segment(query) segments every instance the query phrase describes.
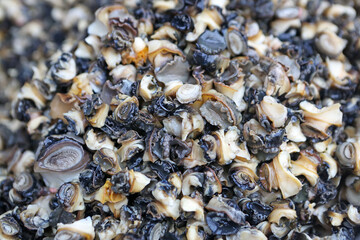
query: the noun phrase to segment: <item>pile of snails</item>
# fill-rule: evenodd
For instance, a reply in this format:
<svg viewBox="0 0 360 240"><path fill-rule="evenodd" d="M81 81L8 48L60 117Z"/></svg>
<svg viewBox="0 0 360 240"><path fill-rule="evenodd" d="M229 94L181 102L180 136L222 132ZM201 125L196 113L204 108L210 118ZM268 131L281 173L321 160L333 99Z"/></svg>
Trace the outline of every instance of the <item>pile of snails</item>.
<svg viewBox="0 0 360 240"><path fill-rule="evenodd" d="M96 10L93 21L88 22L85 34L69 48L67 43L49 58L47 68L35 66L33 76L24 82L11 103L9 117L0 120L0 239L97 239L101 240L144 239L284 239L353 239L360 234L360 118L359 71L360 31L359 4L356 0L344 5L335 1L281 1L153 0L107 4Z"/></svg>

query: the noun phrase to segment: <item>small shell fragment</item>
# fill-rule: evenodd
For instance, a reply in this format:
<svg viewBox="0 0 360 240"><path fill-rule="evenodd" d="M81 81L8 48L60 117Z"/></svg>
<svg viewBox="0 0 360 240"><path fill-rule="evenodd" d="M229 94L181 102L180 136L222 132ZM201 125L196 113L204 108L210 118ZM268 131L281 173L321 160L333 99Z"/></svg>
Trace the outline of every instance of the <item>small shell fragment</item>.
<svg viewBox="0 0 360 240"><path fill-rule="evenodd" d="M75 237L83 238L87 240L89 240L94 239L95 235L94 227L92 225L92 221L90 217L87 217L87 218L76 221L74 223L70 224L59 224L57 232L55 238L56 240L60 240L66 238L77 238Z"/></svg>
<svg viewBox="0 0 360 240"><path fill-rule="evenodd" d="M257 110L260 122L263 117L267 118L271 121L274 128L278 128L283 126L284 125L287 118L287 108L281 104L277 103L275 99L269 96L265 96L259 105L257 105Z"/></svg>
<svg viewBox="0 0 360 240"><path fill-rule="evenodd" d="M301 126L304 133L305 128L308 134L317 134L320 136L327 136L326 130L332 125L341 126L342 124L342 119L343 115L340 109L340 104L335 104L328 107L325 107L321 109L316 108L314 105L306 101L300 103L300 107L304 112L305 122Z"/></svg>
<svg viewBox="0 0 360 240"><path fill-rule="evenodd" d="M176 97L179 102L183 104L188 104L196 101L197 100L201 97L201 86L197 85L189 84L185 84L180 87L179 88L176 93Z"/></svg>
<svg viewBox="0 0 360 240"><path fill-rule="evenodd" d="M339 37L334 33L329 31L325 31L321 33L320 33L316 39L315 41L317 49L322 53L330 57L337 57L344 49L346 47L347 41Z"/></svg>

